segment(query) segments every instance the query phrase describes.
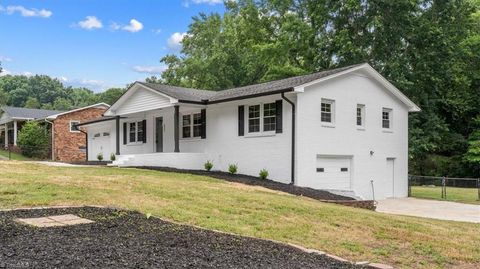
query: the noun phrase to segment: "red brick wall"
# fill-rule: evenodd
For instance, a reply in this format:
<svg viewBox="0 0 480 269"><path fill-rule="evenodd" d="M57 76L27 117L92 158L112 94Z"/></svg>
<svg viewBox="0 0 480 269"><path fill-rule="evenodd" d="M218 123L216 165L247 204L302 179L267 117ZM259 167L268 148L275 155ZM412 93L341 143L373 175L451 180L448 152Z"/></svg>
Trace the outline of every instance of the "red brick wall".
<svg viewBox="0 0 480 269"><path fill-rule="evenodd" d="M90 108L58 116L54 123L54 157L56 161L69 162L76 162L85 161L86 157L86 153L79 148L86 147L86 135L81 132L70 132L70 121L78 121L82 122L98 118L107 110L103 108Z"/></svg>

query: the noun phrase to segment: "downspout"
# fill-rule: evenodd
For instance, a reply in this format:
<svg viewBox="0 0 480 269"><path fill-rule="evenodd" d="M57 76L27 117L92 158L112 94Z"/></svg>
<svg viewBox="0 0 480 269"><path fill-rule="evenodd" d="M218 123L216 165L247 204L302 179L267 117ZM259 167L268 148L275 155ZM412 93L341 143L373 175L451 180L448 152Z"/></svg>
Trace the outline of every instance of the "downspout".
<svg viewBox="0 0 480 269"><path fill-rule="evenodd" d="M43 120L51 125L51 136L52 142L51 140L52 147L51 151L52 157L52 161L55 161L54 148L55 148L54 145L54 126L53 122L47 120L49 119L46 118Z"/></svg>
<svg viewBox="0 0 480 269"><path fill-rule="evenodd" d="M284 92L282 92L281 95L282 99L283 99L291 105L292 109L292 131L291 138L292 136L291 147L291 184L294 185L295 183L295 114L295 104L289 99L285 97Z"/></svg>
<svg viewBox="0 0 480 269"><path fill-rule="evenodd" d="M79 131L85 134L85 141L86 149L85 147L86 151L86 155L85 159L86 157L85 161L88 162L88 133L84 131L79 128L78 129Z"/></svg>

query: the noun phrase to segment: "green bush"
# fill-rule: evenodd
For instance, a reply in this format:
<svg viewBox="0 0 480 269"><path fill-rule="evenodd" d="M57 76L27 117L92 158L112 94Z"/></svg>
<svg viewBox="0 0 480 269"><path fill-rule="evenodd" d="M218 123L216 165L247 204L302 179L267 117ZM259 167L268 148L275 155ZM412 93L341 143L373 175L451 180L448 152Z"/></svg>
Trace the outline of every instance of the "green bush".
<svg viewBox="0 0 480 269"><path fill-rule="evenodd" d="M238 169L238 166L235 164L230 164L228 170L230 174L236 174Z"/></svg>
<svg viewBox="0 0 480 269"><path fill-rule="evenodd" d="M50 137L46 127L41 125L36 121L29 121L24 124L22 128L18 134L17 145L20 147L22 154L28 157L43 158L47 158L49 154L49 145Z"/></svg>
<svg viewBox="0 0 480 269"><path fill-rule="evenodd" d="M206 171L211 171L212 167L213 169L213 164L212 162L208 160L204 165Z"/></svg>
<svg viewBox="0 0 480 269"><path fill-rule="evenodd" d="M114 153L111 153L110 158L110 159L112 162L116 160L116 157Z"/></svg>
<svg viewBox="0 0 480 269"><path fill-rule="evenodd" d="M102 161L104 157L103 158L103 153L99 153L97 156L98 161Z"/></svg>
<svg viewBox="0 0 480 269"><path fill-rule="evenodd" d="M259 173L259 175L260 179L264 180L267 179L267 178L269 174L267 170L266 169L262 169Z"/></svg>

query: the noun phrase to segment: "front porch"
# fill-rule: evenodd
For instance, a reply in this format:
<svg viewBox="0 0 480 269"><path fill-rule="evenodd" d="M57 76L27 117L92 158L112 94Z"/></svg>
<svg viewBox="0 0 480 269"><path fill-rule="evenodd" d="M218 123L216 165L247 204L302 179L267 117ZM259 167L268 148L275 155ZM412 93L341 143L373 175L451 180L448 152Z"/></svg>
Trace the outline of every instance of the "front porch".
<svg viewBox="0 0 480 269"><path fill-rule="evenodd" d="M147 154L137 154L119 155L112 165L123 167L149 166L156 167L167 167L171 168L184 169L199 170L203 169L205 163L207 159L206 153L149 153Z"/></svg>

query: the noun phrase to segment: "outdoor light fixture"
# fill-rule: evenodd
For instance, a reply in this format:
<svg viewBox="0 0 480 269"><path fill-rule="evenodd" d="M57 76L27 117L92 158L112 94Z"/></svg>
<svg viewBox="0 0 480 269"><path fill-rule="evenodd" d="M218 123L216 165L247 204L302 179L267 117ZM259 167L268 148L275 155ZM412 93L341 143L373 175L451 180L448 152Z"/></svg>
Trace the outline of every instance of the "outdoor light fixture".
<svg viewBox="0 0 480 269"><path fill-rule="evenodd" d="M370 154L372 157L374 153L375 152L371 150L370 153Z"/></svg>

